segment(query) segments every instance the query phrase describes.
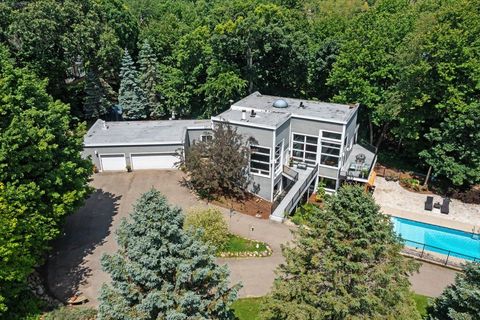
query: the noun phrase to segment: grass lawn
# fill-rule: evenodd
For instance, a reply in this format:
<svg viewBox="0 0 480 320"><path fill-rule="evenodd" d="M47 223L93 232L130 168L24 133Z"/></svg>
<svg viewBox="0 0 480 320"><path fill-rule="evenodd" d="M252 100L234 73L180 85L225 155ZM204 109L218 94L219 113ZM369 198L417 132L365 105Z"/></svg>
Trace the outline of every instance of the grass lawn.
<svg viewBox="0 0 480 320"><path fill-rule="evenodd" d="M414 294L413 297L415 301L417 309L423 317L424 316L426 315L426 310L430 298L429 297L418 294Z"/></svg>
<svg viewBox="0 0 480 320"><path fill-rule="evenodd" d="M235 314L238 320L259 320L260 307L262 302L262 297L258 298L245 298L239 299L233 303L233 309L235 310ZM420 313L422 317L426 315L426 309L430 298L429 297L417 294L416 293L413 297L416 303L417 309Z"/></svg>
<svg viewBox="0 0 480 320"><path fill-rule="evenodd" d="M258 298L245 298L239 299L233 303L233 309L235 310L235 314L238 320L259 320L260 307L262 302L263 297Z"/></svg>
<svg viewBox="0 0 480 320"><path fill-rule="evenodd" d="M266 244L262 242L250 240L231 234L230 233L229 239L225 247L222 251L225 252L246 252L263 251L267 250ZM258 248L256 247L258 243Z"/></svg>

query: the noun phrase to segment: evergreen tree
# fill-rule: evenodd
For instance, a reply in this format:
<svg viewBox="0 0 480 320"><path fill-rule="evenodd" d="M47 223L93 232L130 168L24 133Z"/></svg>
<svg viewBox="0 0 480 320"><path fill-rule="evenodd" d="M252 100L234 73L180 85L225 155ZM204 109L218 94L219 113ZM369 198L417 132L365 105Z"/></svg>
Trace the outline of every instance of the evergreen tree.
<svg viewBox="0 0 480 320"><path fill-rule="evenodd" d="M145 93L147 97L149 108L151 118L159 118L165 115L165 111L160 103L159 97L159 93L157 89L158 83L158 75L157 75L159 66L157 59L148 41L144 41L139 53L139 60L138 60L140 75L140 82L141 86Z"/></svg>
<svg viewBox="0 0 480 320"><path fill-rule="evenodd" d="M372 197L359 186L343 186L335 196L327 199L323 209L313 208L314 214L309 215L309 228L301 228L297 231L294 246L282 248L287 262L280 266L279 274L270 297L267 301L263 311L264 319L307 319L311 320L332 319L404 319L408 320L420 318L410 292L408 274L416 269L416 264L400 255L402 245L393 230L388 217L380 213Z"/></svg>
<svg viewBox="0 0 480 320"><path fill-rule="evenodd" d="M105 115L108 111L110 107L110 104L106 96L105 91L102 86L94 71L88 71L87 75L85 87L85 94L86 94L83 107L84 111L85 118L89 119L94 118L98 118Z"/></svg>
<svg viewBox="0 0 480 320"><path fill-rule="evenodd" d="M117 240L120 248L115 255L105 255L102 259L102 266L112 277L112 285L103 285L100 298L99 319L134 320L149 319L234 319L231 304L236 297L239 285L228 287L228 268L215 264L214 248L201 242L198 237L194 236L183 230L184 217L180 209L170 207L164 197L156 190L152 189L141 196L134 206L130 221L123 220L117 232Z"/></svg>
<svg viewBox="0 0 480 320"><path fill-rule="evenodd" d="M480 263L476 262L465 264L464 273L458 273L454 284L452 284L445 289L441 296L437 297L429 308L429 318L433 320L470 320L479 319L480 315Z"/></svg>
<svg viewBox="0 0 480 320"><path fill-rule="evenodd" d="M120 81L119 100L119 104L123 111L123 117L128 120L135 120L147 118L148 110L148 102L145 93L140 85L138 72L132 59L127 50L126 49L122 61L120 75L121 83Z"/></svg>

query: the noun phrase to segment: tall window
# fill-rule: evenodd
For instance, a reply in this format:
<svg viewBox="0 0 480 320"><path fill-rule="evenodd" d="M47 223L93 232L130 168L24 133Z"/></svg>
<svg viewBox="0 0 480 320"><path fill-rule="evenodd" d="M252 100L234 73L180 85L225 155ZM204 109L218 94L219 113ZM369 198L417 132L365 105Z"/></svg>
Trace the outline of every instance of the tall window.
<svg viewBox="0 0 480 320"><path fill-rule="evenodd" d="M338 133L323 131L322 134L321 147L320 164L325 166L338 167L339 165L341 145L341 139L342 135Z"/></svg>
<svg viewBox="0 0 480 320"><path fill-rule="evenodd" d="M282 151L283 141L281 141L281 142L277 144L275 148L274 161L274 169L275 175L277 175L282 171L281 164Z"/></svg>
<svg viewBox="0 0 480 320"><path fill-rule="evenodd" d="M299 162L303 162L311 164L315 164L316 163L318 143L318 139L317 137L295 134L293 135L292 156L293 159Z"/></svg>
<svg viewBox="0 0 480 320"><path fill-rule="evenodd" d="M268 176L270 175L270 149L258 146L251 146L250 163L250 173Z"/></svg>

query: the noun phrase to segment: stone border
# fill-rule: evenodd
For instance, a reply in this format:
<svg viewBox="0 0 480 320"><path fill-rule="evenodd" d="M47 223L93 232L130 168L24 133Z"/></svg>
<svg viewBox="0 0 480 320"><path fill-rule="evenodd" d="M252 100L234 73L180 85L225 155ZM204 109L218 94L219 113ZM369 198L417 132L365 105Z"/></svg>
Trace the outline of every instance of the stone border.
<svg viewBox="0 0 480 320"><path fill-rule="evenodd" d="M234 252L220 252L217 257L222 258L239 258L260 257L266 257L271 256L273 252L269 245L265 243L266 249L267 250L261 251L254 251ZM259 241L253 240L245 238L244 239L257 242L261 242Z"/></svg>

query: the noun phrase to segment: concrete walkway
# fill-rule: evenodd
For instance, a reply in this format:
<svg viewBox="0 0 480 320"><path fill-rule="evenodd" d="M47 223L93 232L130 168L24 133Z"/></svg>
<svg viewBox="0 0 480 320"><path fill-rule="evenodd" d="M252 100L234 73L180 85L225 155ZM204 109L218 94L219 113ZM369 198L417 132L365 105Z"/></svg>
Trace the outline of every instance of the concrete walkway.
<svg viewBox="0 0 480 320"><path fill-rule="evenodd" d="M79 290L89 297L91 306L98 305L97 297L103 283L110 281L108 274L101 270L100 259L104 253L114 253L118 248L114 233L122 217L128 217L132 205L141 194L153 187L161 191L168 198L170 203L186 209L195 206L207 206L179 184L182 176L178 171L140 171L133 173L96 174L91 184L96 190L79 211L67 218L64 235L57 240L47 263L47 281L50 291L63 302ZM269 293L275 277L275 268L284 261L280 248L282 244L292 240L290 226L237 213L230 217L228 210L220 208L224 214L232 232L241 236L265 242L271 246L273 253L271 257L257 258L217 259L220 264L227 264L231 271L231 283L241 282L243 286L239 296L262 296ZM419 274L411 277L413 288L419 293L431 296L439 295L445 286L451 283L455 274L452 270L428 265L420 270Z"/></svg>

